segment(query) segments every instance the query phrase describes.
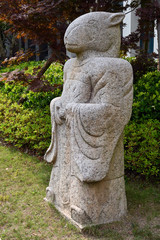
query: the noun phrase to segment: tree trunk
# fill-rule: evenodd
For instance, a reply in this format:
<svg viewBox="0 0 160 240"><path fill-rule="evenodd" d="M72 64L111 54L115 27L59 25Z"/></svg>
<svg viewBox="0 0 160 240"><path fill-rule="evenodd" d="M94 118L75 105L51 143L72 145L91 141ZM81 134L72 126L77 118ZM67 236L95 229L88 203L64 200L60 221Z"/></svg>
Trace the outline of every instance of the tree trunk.
<svg viewBox="0 0 160 240"><path fill-rule="evenodd" d="M4 60L6 56L6 54L3 41L1 35L0 36L0 56L1 60Z"/></svg>
<svg viewBox="0 0 160 240"><path fill-rule="evenodd" d="M54 60L55 55L54 54L53 52L52 54L48 59L45 64L42 68L38 73L36 78L40 79L43 75L45 72L50 66Z"/></svg>

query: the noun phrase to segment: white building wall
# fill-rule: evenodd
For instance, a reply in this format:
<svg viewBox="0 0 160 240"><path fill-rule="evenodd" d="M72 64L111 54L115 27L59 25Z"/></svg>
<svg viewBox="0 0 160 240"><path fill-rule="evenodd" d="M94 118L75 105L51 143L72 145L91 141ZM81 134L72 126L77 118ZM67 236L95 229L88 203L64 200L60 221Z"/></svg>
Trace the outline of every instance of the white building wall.
<svg viewBox="0 0 160 240"><path fill-rule="evenodd" d="M136 15L135 16L136 10L136 9L132 11L131 12L131 8L129 8L125 11L125 15L126 14L124 19L123 22L125 25L123 29L123 37L125 37L132 33L133 32L135 32L138 26L138 19ZM132 49L126 54L131 57L134 56L135 56L135 50ZM128 2L129 4L134 0L129 0ZM125 1L124 4L125 6Z"/></svg>
<svg viewBox="0 0 160 240"><path fill-rule="evenodd" d="M158 39L157 32L156 25L155 23L154 36L155 34L154 39L154 52L158 54Z"/></svg>
<svg viewBox="0 0 160 240"><path fill-rule="evenodd" d="M132 9L128 8L125 13L126 15L123 21L126 25L123 30L123 37L125 37L129 35L131 33L136 31L138 24L138 17L134 14L136 13L136 9L132 11L130 10ZM157 48L158 50L157 32L157 31L155 27L154 34L155 34L154 41L154 52L157 53L158 53ZM130 50L127 54L127 55L133 57L131 56L135 56L135 52L134 50ZM134 0L129 0L128 2L129 4ZM125 1L124 4L125 6Z"/></svg>

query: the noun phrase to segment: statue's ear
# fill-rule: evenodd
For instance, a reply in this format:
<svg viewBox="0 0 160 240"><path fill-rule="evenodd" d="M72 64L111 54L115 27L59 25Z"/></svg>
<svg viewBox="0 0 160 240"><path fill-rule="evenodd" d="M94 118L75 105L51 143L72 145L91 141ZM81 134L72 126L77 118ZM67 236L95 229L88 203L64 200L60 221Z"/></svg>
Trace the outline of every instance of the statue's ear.
<svg viewBox="0 0 160 240"><path fill-rule="evenodd" d="M121 13L116 13L112 14L109 18L109 26L113 26L117 25L121 23L125 16L125 14Z"/></svg>

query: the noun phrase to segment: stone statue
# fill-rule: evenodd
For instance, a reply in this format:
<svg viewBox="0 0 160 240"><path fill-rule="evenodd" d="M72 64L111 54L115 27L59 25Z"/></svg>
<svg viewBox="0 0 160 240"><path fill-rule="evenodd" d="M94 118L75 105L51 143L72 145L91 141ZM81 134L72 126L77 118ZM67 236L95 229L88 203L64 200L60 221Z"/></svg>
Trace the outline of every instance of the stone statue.
<svg viewBox="0 0 160 240"><path fill-rule="evenodd" d="M72 22L67 29L64 38L64 42L67 50L76 54L76 58L72 58L65 63L64 70L64 89L61 97L53 99L51 103L52 138L50 146L45 155L46 162L54 162L49 184L47 188L46 200L53 203L58 210L74 224L81 228L88 226L106 223L119 220L126 212L127 208L124 181L124 162L123 139L123 131L130 118L131 114L133 93L132 78L132 70L131 66L127 61L118 58L120 47L120 24L124 17L124 13L93 12L81 16Z"/></svg>

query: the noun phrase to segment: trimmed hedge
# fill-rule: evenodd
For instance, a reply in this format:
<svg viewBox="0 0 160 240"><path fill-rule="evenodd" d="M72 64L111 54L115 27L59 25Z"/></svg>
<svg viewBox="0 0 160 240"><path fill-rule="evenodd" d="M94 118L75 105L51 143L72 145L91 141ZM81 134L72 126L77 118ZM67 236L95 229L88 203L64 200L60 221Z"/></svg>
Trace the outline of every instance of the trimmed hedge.
<svg viewBox="0 0 160 240"><path fill-rule="evenodd" d="M125 151L125 168L126 172L130 172L138 174L147 177L145 178L150 178L154 176L160 179L160 152L159 148L160 138L160 122L157 120L153 120L149 119L151 120L145 120L144 123L139 123L139 124L133 121L128 124L125 129L124 145Z"/></svg>
<svg viewBox="0 0 160 240"><path fill-rule="evenodd" d="M160 72L156 71L154 72L150 72L142 76L139 80L134 86L134 98L132 116L132 120L136 121L141 122L146 119L160 119Z"/></svg>
<svg viewBox="0 0 160 240"><path fill-rule="evenodd" d="M1 93L0 100L0 131L2 136L6 142L11 143L18 147L18 148L25 147L35 151L36 150L42 156L50 144L51 134L51 126L50 113L49 106L46 106L43 110L39 109L26 109L22 106L21 106L14 102L14 103L9 99L8 99L7 95Z"/></svg>
<svg viewBox="0 0 160 240"><path fill-rule="evenodd" d="M26 108L30 108L35 109L40 108L42 109L49 105L52 99L61 95L61 90L57 89L53 92L34 92L30 91L26 93L26 91L27 87L22 84L24 83L13 83L15 82L6 83L0 82L0 92L7 94L8 98L9 98L14 102L18 102L18 101L21 97L25 98L25 103L24 101L23 106ZM63 84L63 65L59 63L52 63L51 66L47 70L44 75L44 80L47 79L47 80L51 85L58 84ZM34 74L34 70L32 70L36 67L41 66L45 63L43 62L35 62L30 62L22 63L18 65L17 64L17 68L21 70L24 68L27 69L25 72L30 74ZM12 71L16 69L16 65L4 69L4 68L0 69L0 73L2 73L8 71Z"/></svg>

